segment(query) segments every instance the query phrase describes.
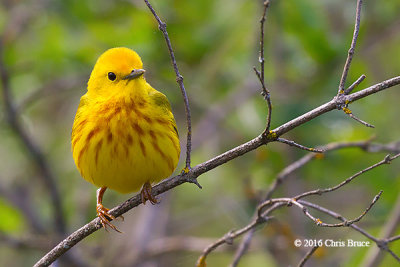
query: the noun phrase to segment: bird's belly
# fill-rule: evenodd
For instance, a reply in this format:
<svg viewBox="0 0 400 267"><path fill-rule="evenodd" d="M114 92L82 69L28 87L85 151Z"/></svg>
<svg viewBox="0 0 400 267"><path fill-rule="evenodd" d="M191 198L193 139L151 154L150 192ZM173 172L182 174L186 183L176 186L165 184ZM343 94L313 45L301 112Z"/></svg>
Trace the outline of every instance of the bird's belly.
<svg viewBox="0 0 400 267"><path fill-rule="evenodd" d="M100 187L105 186L120 192L125 193L135 191L139 191L142 185L147 181L151 183L156 182L168 177L174 170L177 164L177 159L175 161L169 156L165 159L158 151L154 151L149 143L143 145L146 150L144 155L139 145L133 145L129 147L117 143L110 146L104 146L99 152L96 165L96 159L92 160L95 164L90 172L94 184ZM170 148L167 146L161 149L165 155Z"/></svg>
<svg viewBox="0 0 400 267"><path fill-rule="evenodd" d="M94 184L99 187L107 187L122 193L126 193L140 190L141 186L146 182L154 183L166 178L171 175L178 163L180 150L178 137L170 130L160 126L154 125L151 128L138 124L133 126L120 125L117 127L106 127L102 129L90 138L92 140L87 140L95 128L89 131L86 138L82 138L87 144L80 144L78 140L76 151L74 149L74 158L84 179Z"/></svg>

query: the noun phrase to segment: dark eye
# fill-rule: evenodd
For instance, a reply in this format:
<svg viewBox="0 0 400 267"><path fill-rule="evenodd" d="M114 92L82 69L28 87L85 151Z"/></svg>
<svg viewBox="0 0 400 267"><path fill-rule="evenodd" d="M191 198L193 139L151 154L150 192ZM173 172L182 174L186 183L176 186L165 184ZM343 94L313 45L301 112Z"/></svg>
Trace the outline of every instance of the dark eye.
<svg viewBox="0 0 400 267"><path fill-rule="evenodd" d="M108 75L108 79L112 81L113 81L117 78L116 77L115 73L111 72L109 72Z"/></svg>

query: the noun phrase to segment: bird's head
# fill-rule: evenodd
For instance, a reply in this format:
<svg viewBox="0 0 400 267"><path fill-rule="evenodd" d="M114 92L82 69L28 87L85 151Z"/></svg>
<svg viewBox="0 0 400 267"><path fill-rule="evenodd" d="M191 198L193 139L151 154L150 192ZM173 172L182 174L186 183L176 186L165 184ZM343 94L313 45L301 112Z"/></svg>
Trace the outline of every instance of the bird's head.
<svg viewBox="0 0 400 267"><path fill-rule="evenodd" d="M113 48L106 51L99 57L90 76L88 83L88 89L89 93L95 93L93 94L108 96L116 94L124 94L129 93L129 88L134 88L130 84L136 87L140 87L140 83L146 83L143 75L145 72L140 56L134 51L128 48L122 47Z"/></svg>

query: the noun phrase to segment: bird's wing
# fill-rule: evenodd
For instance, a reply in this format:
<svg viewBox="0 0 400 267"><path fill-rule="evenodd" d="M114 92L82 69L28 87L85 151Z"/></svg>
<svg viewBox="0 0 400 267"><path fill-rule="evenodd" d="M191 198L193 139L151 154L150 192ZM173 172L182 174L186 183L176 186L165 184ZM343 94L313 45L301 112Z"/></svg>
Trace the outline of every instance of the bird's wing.
<svg viewBox="0 0 400 267"><path fill-rule="evenodd" d="M153 102L161 111L163 115L166 115L172 124L173 128L179 138L179 134L177 129L176 122L172 113L170 104L166 96L162 93L152 88L152 90L149 90L149 94L150 98Z"/></svg>
<svg viewBox="0 0 400 267"><path fill-rule="evenodd" d="M80 122L81 116L81 114L84 106L86 106L88 102L88 98L86 94L81 97L80 101L76 114L74 121L73 127L72 130L72 134L73 136L76 129L75 129L77 126L79 120Z"/></svg>

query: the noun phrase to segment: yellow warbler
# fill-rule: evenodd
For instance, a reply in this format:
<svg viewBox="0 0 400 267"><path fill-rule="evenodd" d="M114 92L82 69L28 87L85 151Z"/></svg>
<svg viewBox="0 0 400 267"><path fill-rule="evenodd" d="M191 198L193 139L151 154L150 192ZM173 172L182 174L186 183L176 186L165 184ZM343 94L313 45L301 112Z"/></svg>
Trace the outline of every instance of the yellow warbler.
<svg viewBox="0 0 400 267"><path fill-rule="evenodd" d="M72 130L72 150L75 163L83 178L100 188L97 191L97 214L101 221L103 227L109 226L113 229L118 231L115 226L110 223L110 219L115 219L102 204L103 194L107 188L123 193L139 191L142 186L141 195L144 204L148 199L154 205L158 200L151 195L151 184L159 181L171 175L178 163L180 152L179 139L175 121L170 105L166 96L153 88L147 83L143 75L145 71L141 59L138 54L130 49L121 47L107 50L98 59L88 81L87 93L81 97L80 103L75 118Z"/></svg>

